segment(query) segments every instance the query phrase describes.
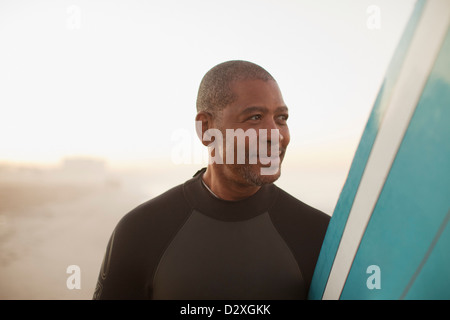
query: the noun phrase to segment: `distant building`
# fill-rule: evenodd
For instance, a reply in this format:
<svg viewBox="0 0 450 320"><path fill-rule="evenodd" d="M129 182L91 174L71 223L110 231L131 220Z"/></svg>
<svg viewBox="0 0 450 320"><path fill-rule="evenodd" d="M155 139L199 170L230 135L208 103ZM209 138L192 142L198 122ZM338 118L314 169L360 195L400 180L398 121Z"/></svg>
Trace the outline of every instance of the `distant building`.
<svg viewBox="0 0 450 320"><path fill-rule="evenodd" d="M98 159L85 157L71 157L63 159L62 164L62 168L61 168L64 173L83 174L83 175L88 174L102 175L106 173L106 161L102 159Z"/></svg>

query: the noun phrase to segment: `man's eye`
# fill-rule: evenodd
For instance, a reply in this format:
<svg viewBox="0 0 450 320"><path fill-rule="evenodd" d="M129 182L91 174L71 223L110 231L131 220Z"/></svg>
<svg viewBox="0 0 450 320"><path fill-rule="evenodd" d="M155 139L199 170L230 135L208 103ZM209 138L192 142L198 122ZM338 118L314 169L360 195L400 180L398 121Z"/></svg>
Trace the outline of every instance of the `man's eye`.
<svg viewBox="0 0 450 320"><path fill-rule="evenodd" d="M280 121L286 122L288 119L288 115L281 115L278 117Z"/></svg>
<svg viewBox="0 0 450 320"><path fill-rule="evenodd" d="M249 120L260 120L261 119L261 115L254 115L250 117Z"/></svg>

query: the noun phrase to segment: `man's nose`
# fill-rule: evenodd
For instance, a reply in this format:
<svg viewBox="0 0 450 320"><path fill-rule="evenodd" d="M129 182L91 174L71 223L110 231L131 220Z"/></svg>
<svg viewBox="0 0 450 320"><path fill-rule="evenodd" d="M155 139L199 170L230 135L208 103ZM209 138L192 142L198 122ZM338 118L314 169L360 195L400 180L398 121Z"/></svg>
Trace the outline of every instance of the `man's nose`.
<svg viewBox="0 0 450 320"><path fill-rule="evenodd" d="M274 138L277 137L278 137L278 143L281 143L284 139L284 137L279 129L279 128L275 120L271 119L272 120L268 120L264 128L265 129L267 130L267 141L270 143L272 143L272 130L274 130L279 131L276 133L274 134Z"/></svg>

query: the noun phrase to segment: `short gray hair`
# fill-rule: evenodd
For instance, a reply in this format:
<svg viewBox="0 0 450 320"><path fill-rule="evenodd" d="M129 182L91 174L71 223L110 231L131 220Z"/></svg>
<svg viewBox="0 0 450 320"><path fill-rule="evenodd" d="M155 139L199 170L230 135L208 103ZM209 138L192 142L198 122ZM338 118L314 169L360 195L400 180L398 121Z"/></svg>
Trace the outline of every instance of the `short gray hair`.
<svg viewBox="0 0 450 320"><path fill-rule="evenodd" d="M216 113L235 101L237 97L231 90L231 84L236 81L243 80L262 80L264 81L275 80L270 73L260 66L251 62L240 60L232 60L217 65L210 69L204 76L200 84L196 102L197 112L205 111L216 115Z"/></svg>

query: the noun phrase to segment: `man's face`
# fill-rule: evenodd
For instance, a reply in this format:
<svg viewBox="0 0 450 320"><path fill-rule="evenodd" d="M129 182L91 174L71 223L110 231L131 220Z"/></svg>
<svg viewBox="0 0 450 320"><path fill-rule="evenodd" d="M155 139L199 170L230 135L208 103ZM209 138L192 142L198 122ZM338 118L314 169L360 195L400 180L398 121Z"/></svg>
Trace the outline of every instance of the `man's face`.
<svg viewBox="0 0 450 320"><path fill-rule="evenodd" d="M273 182L280 177L280 166L290 139L289 130L287 125L288 109L285 105L279 88L276 81L248 80L233 82L232 89L237 98L235 102L227 106L223 110L217 125L218 129L222 132L224 139L224 159L226 159L227 150L225 145L227 141L226 129L241 129L245 132L256 132L257 141L246 138L244 146L238 142L244 140L233 137L234 141L228 144L234 146L234 161L224 161L224 174L232 175L232 179L243 184L260 186L264 184ZM239 164L237 160L238 151L240 147L245 149L245 164ZM260 169L269 167L277 170L271 170L269 175ZM267 154L259 146L267 144ZM279 156L271 154L272 150L279 151ZM272 158L271 164L267 162L268 158L263 156L265 155ZM272 130L277 130L278 135L272 135ZM262 133L266 129L266 139Z"/></svg>

